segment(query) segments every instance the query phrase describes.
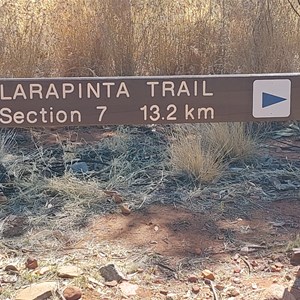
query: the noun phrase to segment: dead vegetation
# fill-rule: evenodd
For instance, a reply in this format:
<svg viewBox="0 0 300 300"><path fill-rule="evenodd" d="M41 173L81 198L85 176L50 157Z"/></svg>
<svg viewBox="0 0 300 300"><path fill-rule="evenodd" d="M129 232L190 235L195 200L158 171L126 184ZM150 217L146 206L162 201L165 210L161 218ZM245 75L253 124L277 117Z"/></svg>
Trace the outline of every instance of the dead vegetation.
<svg viewBox="0 0 300 300"><path fill-rule="evenodd" d="M257 149L257 138L254 133L251 133L251 125L247 125L243 123L218 123L214 124L202 124L178 126L175 130L170 152L171 159L170 163L175 169L180 170L192 175L200 182L212 182L218 179L226 169L227 165L235 161L246 161L250 159L254 156Z"/></svg>
<svg viewBox="0 0 300 300"><path fill-rule="evenodd" d="M237 0L223 1L212 0L208 2L196 1L149 0L145 1L113 0L96 1L72 0L63 3L60 1L0 0L0 77L74 76L97 76L199 74L242 73L291 72L299 71L299 18L286 0L274 1L266 0L244 1Z"/></svg>

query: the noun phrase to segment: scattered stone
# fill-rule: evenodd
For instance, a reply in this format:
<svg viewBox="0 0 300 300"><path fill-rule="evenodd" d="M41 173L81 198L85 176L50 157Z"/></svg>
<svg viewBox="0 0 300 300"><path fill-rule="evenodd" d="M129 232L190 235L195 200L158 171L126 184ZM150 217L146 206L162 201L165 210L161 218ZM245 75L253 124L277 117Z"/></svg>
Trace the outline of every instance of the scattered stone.
<svg viewBox="0 0 300 300"><path fill-rule="evenodd" d="M7 265L4 269L4 271L11 273L18 273L19 271L17 267L14 265L11 264Z"/></svg>
<svg viewBox="0 0 300 300"><path fill-rule="evenodd" d="M50 268L48 267L43 267L39 270L38 271L39 276L40 275L44 275L50 271Z"/></svg>
<svg viewBox="0 0 300 300"><path fill-rule="evenodd" d="M26 268L32 270L36 269L38 266L38 264L37 259L33 258L28 258L25 264Z"/></svg>
<svg viewBox="0 0 300 300"><path fill-rule="evenodd" d="M0 206L2 204L3 205L8 203L8 199L7 198L4 194L0 193Z"/></svg>
<svg viewBox="0 0 300 300"><path fill-rule="evenodd" d="M236 277L231 280L236 284L240 284L241 283L241 279Z"/></svg>
<svg viewBox="0 0 300 300"><path fill-rule="evenodd" d="M77 300L81 299L82 295L81 289L75 286L69 286L63 291L63 295L65 299L66 300Z"/></svg>
<svg viewBox="0 0 300 300"><path fill-rule="evenodd" d="M118 285L118 282L115 280L111 281L107 281L106 280L105 285L109 287L114 287Z"/></svg>
<svg viewBox="0 0 300 300"><path fill-rule="evenodd" d="M58 287L56 282L43 282L45 283L34 284L18 292L17 296L16 296L15 300L45 300L52 296L56 291Z"/></svg>
<svg viewBox="0 0 300 300"><path fill-rule="evenodd" d="M198 277L195 275L189 275L188 278L188 282L193 283L194 283L198 282Z"/></svg>
<svg viewBox="0 0 300 300"><path fill-rule="evenodd" d="M192 288L192 292L195 294L198 294L200 291L200 287L198 285L194 285Z"/></svg>
<svg viewBox="0 0 300 300"><path fill-rule="evenodd" d="M127 297L134 296L137 294L137 291L139 287L138 285L133 284L126 282L122 282L119 286L123 295Z"/></svg>
<svg viewBox="0 0 300 300"><path fill-rule="evenodd" d="M258 287L256 283L252 283L251 286L253 290L256 290Z"/></svg>
<svg viewBox="0 0 300 300"><path fill-rule="evenodd" d="M77 266L73 266L69 265L71 266L64 266L60 267L57 269L57 273L58 277L65 278L73 278L78 277L83 274L82 270L78 267Z"/></svg>
<svg viewBox="0 0 300 300"><path fill-rule="evenodd" d="M100 273L103 278L104 276L105 281L115 281L120 282L124 280L126 280L125 276L118 270L114 264L109 264L100 268Z"/></svg>
<svg viewBox="0 0 300 300"><path fill-rule="evenodd" d="M295 248L297 249L293 249L293 254L291 258L291 264L295 266L296 266L300 265L300 248Z"/></svg>
<svg viewBox="0 0 300 300"><path fill-rule="evenodd" d="M177 295L174 293L168 293L166 296L166 300L176 300L177 299Z"/></svg>
<svg viewBox="0 0 300 300"><path fill-rule="evenodd" d="M239 259L240 255L238 253L234 255L233 260L236 261Z"/></svg>
<svg viewBox="0 0 300 300"><path fill-rule="evenodd" d="M121 211L123 215L128 215L132 212L131 211L127 204L121 204L120 207Z"/></svg>
<svg viewBox="0 0 300 300"><path fill-rule="evenodd" d="M222 291L225 289L225 286L221 284L218 284L215 286L217 290Z"/></svg>
<svg viewBox="0 0 300 300"><path fill-rule="evenodd" d="M205 269L207 270L203 270L202 273L203 278L206 279L213 280L211 281L215 280L215 276L214 276L213 272L210 272L212 271Z"/></svg>
<svg viewBox="0 0 300 300"><path fill-rule="evenodd" d="M163 284L164 283L163 279L159 278L155 278L153 281L154 284Z"/></svg>
<svg viewBox="0 0 300 300"><path fill-rule="evenodd" d="M232 297L236 297L240 295L240 291L238 289L234 288L233 288L229 290L228 296Z"/></svg>
<svg viewBox="0 0 300 300"><path fill-rule="evenodd" d="M276 265L275 266L278 268L283 269L284 267L284 265L282 263L278 262L274 264Z"/></svg>
<svg viewBox="0 0 300 300"><path fill-rule="evenodd" d="M275 266L277 265L271 265L270 269L272 273L273 272L281 272L282 268L278 267Z"/></svg>
<svg viewBox="0 0 300 300"><path fill-rule="evenodd" d="M266 289L263 300L296 300L294 296L283 286L278 284L273 284L267 289Z"/></svg>
<svg viewBox="0 0 300 300"><path fill-rule="evenodd" d="M167 295L169 292L166 290L160 290L160 294L165 295Z"/></svg>
<svg viewBox="0 0 300 300"><path fill-rule="evenodd" d="M70 165L70 170L74 173L80 174L84 174L88 172L89 170L88 165L84 162L76 162Z"/></svg>
<svg viewBox="0 0 300 300"><path fill-rule="evenodd" d="M234 273L236 274L240 274L242 270L240 267L236 267L235 269L234 267Z"/></svg>
<svg viewBox="0 0 300 300"><path fill-rule="evenodd" d="M259 265L257 261L254 260L250 262L251 266L254 267L258 267Z"/></svg>

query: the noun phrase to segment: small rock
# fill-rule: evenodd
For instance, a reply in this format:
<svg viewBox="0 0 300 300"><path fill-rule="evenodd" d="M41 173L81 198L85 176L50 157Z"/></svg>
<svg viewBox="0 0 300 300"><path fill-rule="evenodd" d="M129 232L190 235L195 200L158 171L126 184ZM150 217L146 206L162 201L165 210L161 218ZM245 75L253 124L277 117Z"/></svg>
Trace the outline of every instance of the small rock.
<svg viewBox="0 0 300 300"><path fill-rule="evenodd" d="M75 286L69 286L63 291L63 295L66 300L77 300L81 299L82 295L81 289Z"/></svg>
<svg viewBox="0 0 300 300"><path fill-rule="evenodd" d="M256 290L258 287L256 283L252 283L251 286L253 290Z"/></svg>
<svg viewBox="0 0 300 300"><path fill-rule="evenodd" d="M283 300L281 299L288 300L296 300L294 296L283 286L278 284L273 284L267 289L266 289L263 300Z"/></svg>
<svg viewBox="0 0 300 300"><path fill-rule="evenodd" d="M176 300L177 298L177 294L173 293L168 293L166 296L166 300Z"/></svg>
<svg viewBox="0 0 300 300"><path fill-rule="evenodd" d="M163 284L164 283L163 279L159 278L155 278L153 281L154 284Z"/></svg>
<svg viewBox="0 0 300 300"><path fill-rule="evenodd" d="M75 266L62 266L57 269L57 273L58 277L65 278L73 278L78 277L83 274L82 270L79 267Z"/></svg>
<svg viewBox="0 0 300 300"><path fill-rule="evenodd" d="M210 272L212 271L205 269L207 270L203 270L202 273L203 278L206 279L213 280L211 281L215 280L215 276L214 276L213 272Z"/></svg>
<svg viewBox="0 0 300 300"><path fill-rule="evenodd" d="M228 295L231 297L236 297L240 295L239 289L238 291L236 288L232 288L234 289L230 289Z"/></svg>
<svg viewBox="0 0 300 300"><path fill-rule="evenodd" d="M194 285L192 288L192 292L195 294L198 294L200 291L200 287L198 285Z"/></svg>
<svg viewBox="0 0 300 300"><path fill-rule="evenodd" d="M120 282L124 280L125 280L125 276L118 270L114 264L109 264L100 268L100 273L103 278L104 276L105 281L115 281Z"/></svg>
<svg viewBox="0 0 300 300"><path fill-rule="evenodd" d="M293 250L294 252L291 258L291 264L296 266L300 265L300 248L295 249Z"/></svg>
<svg viewBox="0 0 300 300"><path fill-rule="evenodd" d="M296 274L296 278L300 278L300 268Z"/></svg>
<svg viewBox="0 0 300 300"><path fill-rule="evenodd" d="M42 267L39 271L38 269L38 274L41 275L43 275L49 272L50 270L50 268L48 267Z"/></svg>
<svg viewBox="0 0 300 300"><path fill-rule="evenodd" d="M218 284L215 286L217 290L222 291L225 289L225 286L221 284Z"/></svg>
<svg viewBox="0 0 300 300"><path fill-rule="evenodd" d="M56 282L43 282L45 283L33 284L26 288L18 292L17 296L16 296L15 300L45 300L52 296L56 291L58 287Z"/></svg>
<svg viewBox="0 0 300 300"><path fill-rule="evenodd" d="M234 255L233 260L236 261L239 259L240 255L238 253Z"/></svg>
<svg viewBox="0 0 300 300"><path fill-rule="evenodd" d="M4 271L11 273L18 273L19 271L17 267L14 265L11 264L7 265L4 269Z"/></svg>
<svg viewBox="0 0 300 300"><path fill-rule="evenodd" d="M235 269L234 267L234 273L236 274L240 274L242 270L241 269L240 267L236 267Z"/></svg>
<svg viewBox="0 0 300 300"><path fill-rule="evenodd" d="M118 282L115 280L111 281L107 281L106 280L105 285L109 287L114 287L118 285Z"/></svg>
<svg viewBox="0 0 300 300"><path fill-rule="evenodd" d="M276 265L275 266L278 268L283 269L284 267L284 265L282 263L278 262L274 264Z"/></svg>
<svg viewBox="0 0 300 300"><path fill-rule="evenodd" d="M70 170L73 172L79 174L84 174L88 172L89 170L88 165L84 162L76 162L72 164L71 163Z"/></svg>
<svg viewBox="0 0 300 300"><path fill-rule="evenodd" d="M133 284L126 282L122 282L119 286L123 295L127 297L134 296L137 294L137 291L139 287L138 285Z"/></svg>
<svg viewBox="0 0 300 300"><path fill-rule="evenodd" d="M198 277L195 275L189 275L188 278L188 282L193 283L194 283L198 282Z"/></svg>
<svg viewBox="0 0 300 300"><path fill-rule="evenodd" d="M236 284L240 284L241 283L241 279L236 277L235 278L234 277L232 281Z"/></svg>
<svg viewBox="0 0 300 300"><path fill-rule="evenodd" d="M36 269L38 266L38 264L37 259L33 258L28 258L25 264L26 268L32 270Z"/></svg>
<svg viewBox="0 0 300 300"><path fill-rule="evenodd" d="M259 265L257 261L254 260L250 262L251 266L254 267L258 267Z"/></svg>
<svg viewBox="0 0 300 300"><path fill-rule="evenodd" d="M0 206L2 204L3 205L8 203L8 201L7 197L3 194L0 193Z"/></svg>
<svg viewBox="0 0 300 300"><path fill-rule="evenodd" d="M278 267L275 266L277 265L271 265L270 269L272 273L273 272L281 272L282 269Z"/></svg>
<svg viewBox="0 0 300 300"><path fill-rule="evenodd" d="M165 295L167 295L169 292L166 290L160 290L160 294Z"/></svg>
<svg viewBox="0 0 300 300"><path fill-rule="evenodd" d="M132 212L131 211L127 204L124 204L120 205L120 208L123 215L128 215Z"/></svg>

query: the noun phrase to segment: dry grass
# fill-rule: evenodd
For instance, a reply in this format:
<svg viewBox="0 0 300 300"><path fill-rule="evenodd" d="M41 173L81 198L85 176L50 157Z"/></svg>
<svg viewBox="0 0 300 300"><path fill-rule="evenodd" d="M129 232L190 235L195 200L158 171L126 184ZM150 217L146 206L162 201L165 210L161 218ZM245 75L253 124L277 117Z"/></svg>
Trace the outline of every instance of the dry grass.
<svg viewBox="0 0 300 300"><path fill-rule="evenodd" d="M233 0L223 1L213 0L209 1L171 0L106 0L100 1L72 0L65 2L57 0L45 1L23 0L0 0L0 77L71 76L93 76L190 74L282 72L299 70L300 44L299 32L300 20L285 0L271 1L249 1Z"/></svg>
<svg viewBox="0 0 300 300"><path fill-rule="evenodd" d="M61 197L67 199L71 206L78 206L82 205L89 206L94 202L100 202L107 197L106 196L96 180L83 180L74 176L74 175L70 173L66 173L63 177L55 177L48 180L45 190L51 193Z"/></svg>
<svg viewBox="0 0 300 300"><path fill-rule="evenodd" d="M211 182L221 175L225 167L223 160L223 153L218 150L211 147L205 143L203 137L200 135L186 135L184 131L179 131L176 136L170 150L171 164L175 170L183 171L191 175L200 182L206 183Z"/></svg>
<svg viewBox="0 0 300 300"><path fill-rule="evenodd" d="M245 160L251 158L255 155L255 151L257 147L257 143L254 134L251 130L251 126L244 123L216 123L214 124L208 124L204 125L204 131L205 137L212 148L217 149L221 152L223 152L225 156L232 160Z"/></svg>
<svg viewBox="0 0 300 300"><path fill-rule="evenodd" d="M287 246L286 251L292 251L293 249L300 248L300 235L298 234L293 241L290 241Z"/></svg>
<svg viewBox="0 0 300 300"><path fill-rule="evenodd" d="M251 130L251 126L241 123L216 123L214 124L183 125L175 127L175 131L174 140L171 146L170 154L171 158L171 163L175 169L187 172L192 175L201 182L210 182L219 177L225 169L227 164L235 160L244 161L254 156L257 146L257 142L255 137Z"/></svg>

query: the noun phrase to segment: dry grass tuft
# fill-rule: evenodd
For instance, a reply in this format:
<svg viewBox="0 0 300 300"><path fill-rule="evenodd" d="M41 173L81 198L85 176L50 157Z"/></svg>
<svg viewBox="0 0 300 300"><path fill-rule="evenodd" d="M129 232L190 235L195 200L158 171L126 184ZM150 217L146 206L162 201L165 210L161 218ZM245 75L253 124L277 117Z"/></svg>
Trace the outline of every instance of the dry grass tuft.
<svg viewBox="0 0 300 300"><path fill-rule="evenodd" d="M257 143L251 131L251 128L242 123L217 123L215 124L207 124L185 125L175 127L174 143L172 143L170 152L171 156L171 163L175 169L187 172L192 175L201 182L210 182L217 178L224 170L227 164L236 160L245 160L251 158L255 153Z"/></svg>
<svg viewBox="0 0 300 300"><path fill-rule="evenodd" d="M245 160L251 158L255 153L257 145L255 138L251 130L251 126L247 125L244 123L216 123L212 124L204 124L204 130L205 138L211 147L218 150L217 151L223 152L225 156L230 159L237 160Z"/></svg>
<svg viewBox="0 0 300 300"><path fill-rule="evenodd" d="M190 174L197 180L204 183L212 182L214 180L222 173L225 167L223 160L223 153L205 144L203 139L200 135L188 136L183 132L177 134L175 140L171 146L170 152L171 158L171 165L177 170L183 171Z"/></svg>
<svg viewBox="0 0 300 300"><path fill-rule="evenodd" d="M54 177L49 180L45 189L49 191L50 193L58 195L63 198L67 199L71 205L78 205L76 206L82 205L89 206L91 203L100 202L106 197L102 189L100 188L99 183L95 180L83 180L74 176L74 175L70 173L66 173L63 177Z"/></svg>

